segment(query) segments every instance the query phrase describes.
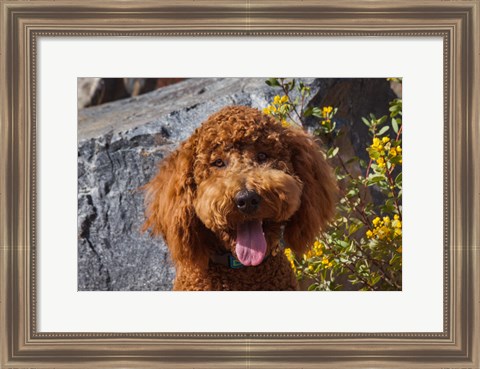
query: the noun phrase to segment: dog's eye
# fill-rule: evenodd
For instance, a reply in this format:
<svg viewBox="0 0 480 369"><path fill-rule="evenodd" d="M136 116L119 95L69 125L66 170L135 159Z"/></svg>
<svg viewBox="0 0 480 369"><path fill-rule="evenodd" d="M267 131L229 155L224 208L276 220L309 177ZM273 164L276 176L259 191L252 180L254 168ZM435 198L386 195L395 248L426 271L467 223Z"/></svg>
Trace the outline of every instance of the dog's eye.
<svg viewBox="0 0 480 369"><path fill-rule="evenodd" d="M224 161L221 159L216 159L212 164L212 166L220 167L224 167L225 165Z"/></svg>
<svg viewBox="0 0 480 369"><path fill-rule="evenodd" d="M267 156L265 153L261 152L257 154L257 158L258 162L260 162L261 163L266 161L268 157Z"/></svg>

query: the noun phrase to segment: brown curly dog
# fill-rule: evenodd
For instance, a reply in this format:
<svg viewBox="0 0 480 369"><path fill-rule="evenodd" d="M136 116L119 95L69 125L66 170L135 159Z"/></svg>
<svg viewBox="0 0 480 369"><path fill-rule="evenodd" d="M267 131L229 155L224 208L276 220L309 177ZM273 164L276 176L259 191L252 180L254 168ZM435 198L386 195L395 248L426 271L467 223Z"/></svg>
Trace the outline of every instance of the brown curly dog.
<svg viewBox="0 0 480 369"><path fill-rule="evenodd" d="M241 106L225 107L207 119L179 148L163 161L156 176L144 187L146 192L146 221L143 229L150 229L154 235L164 235L177 271L174 290L298 290L297 281L288 261L281 249L283 242L298 254L304 252L334 214L337 186L332 172L315 141L301 129L284 127L277 121L255 109Z"/></svg>

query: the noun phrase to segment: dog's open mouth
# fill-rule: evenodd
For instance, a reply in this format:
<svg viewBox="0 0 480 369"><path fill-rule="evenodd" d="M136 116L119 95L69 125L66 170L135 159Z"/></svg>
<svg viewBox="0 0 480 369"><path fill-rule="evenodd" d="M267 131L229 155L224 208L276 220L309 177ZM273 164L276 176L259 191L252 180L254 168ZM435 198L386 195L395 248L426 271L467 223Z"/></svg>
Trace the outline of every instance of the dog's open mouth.
<svg viewBox="0 0 480 369"><path fill-rule="evenodd" d="M245 266L257 266L264 260L267 248L267 244L263 230L261 220L253 220L238 224L237 228L236 247L236 252L238 260Z"/></svg>

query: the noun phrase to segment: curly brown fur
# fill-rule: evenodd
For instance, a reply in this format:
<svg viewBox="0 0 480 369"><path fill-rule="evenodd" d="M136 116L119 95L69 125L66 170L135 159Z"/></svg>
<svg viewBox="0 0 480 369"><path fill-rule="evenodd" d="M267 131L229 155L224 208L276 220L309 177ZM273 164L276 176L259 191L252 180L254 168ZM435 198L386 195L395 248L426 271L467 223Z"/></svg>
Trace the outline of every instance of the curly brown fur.
<svg viewBox="0 0 480 369"><path fill-rule="evenodd" d="M284 229L284 236L288 246L298 253L303 253L334 214L337 186L332 172L318 146L311 137L300 129L286 127L255 109L241 106L232 106L223 109L210 117L173 153L163 161L156 176L146 186L146 216L145 229L150 229L154 235L163 235L170 250L177 272L174 290L291 290L297 288L295 277L284 254L276 252ZM212 255L230 252L249 267L234 269L212 262ZM248 194L247 209L242 196Z"/></svg>

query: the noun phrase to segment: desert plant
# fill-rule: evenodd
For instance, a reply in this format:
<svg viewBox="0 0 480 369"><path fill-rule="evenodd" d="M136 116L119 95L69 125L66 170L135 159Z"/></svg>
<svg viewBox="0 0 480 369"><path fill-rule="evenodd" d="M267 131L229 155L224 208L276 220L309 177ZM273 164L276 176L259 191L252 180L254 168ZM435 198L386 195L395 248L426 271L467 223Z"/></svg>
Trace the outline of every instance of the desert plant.
<svg viewBox="0 0 480 369"><path fill-rule="evenodd" d="M308 290L342 290L349 284L349 289L368 290L401 290L402 258L402 99L394 99L389 106L390 115L378 118L371 114L361 120L368 128L371 141L365 144L365 149L368 153L369 161L365 162L357 157L346 157L335 143L344 132L338 129L335 120L337 109L331 106L315 107L305 105L311 92L309 87L295 79L272 78L265 81L268 85L282 90L264 110L264 113L272 116L293 129L306 128L305 122L308 117L314 117L317 125L312 134L319 137L326 147L326 155L334 167L335 173L341 189L341 196L338 202L336 216L326 231L322 233L304 255L294 255L288 244L285 252L299 280L308 285ZM377 204L368 199L373 188L380 194L381 201ZM356 166L362 174L352 174L351 167ZM401 83L401 77L394 80Z"/></svg>

